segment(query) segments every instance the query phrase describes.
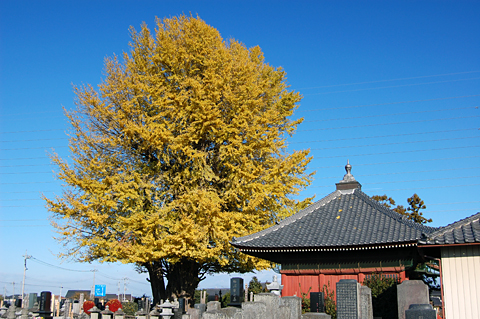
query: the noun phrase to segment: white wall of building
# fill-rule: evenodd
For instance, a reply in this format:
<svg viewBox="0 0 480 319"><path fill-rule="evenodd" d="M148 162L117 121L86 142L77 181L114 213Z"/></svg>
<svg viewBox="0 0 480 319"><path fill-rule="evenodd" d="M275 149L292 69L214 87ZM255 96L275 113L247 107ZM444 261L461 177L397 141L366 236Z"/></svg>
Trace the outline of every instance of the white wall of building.
<svg viewBox="0 0 480 319"><path fill-rule="evenodd" d="M480 318L480 245L469 245L471 246L447 247L442 248L442 273L445 314L446 319L476 319Z"/></svg>

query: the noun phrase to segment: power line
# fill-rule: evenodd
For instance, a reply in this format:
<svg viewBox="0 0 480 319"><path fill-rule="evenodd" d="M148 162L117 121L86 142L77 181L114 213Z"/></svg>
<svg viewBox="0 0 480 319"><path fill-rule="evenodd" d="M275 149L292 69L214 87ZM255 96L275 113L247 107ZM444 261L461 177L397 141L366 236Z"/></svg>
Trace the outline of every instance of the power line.
<svg viewBox="0 0 480 319"><path fill-rule="evenodd" d="M23 133L33 133L40 132L57 131L62 131L66 129L45 129L43 130L37 130L19 131L1 132L0 133L1 134L6 134Z"/></svg>
<svg viewBox="0 0 480 319"><path fill-rule="evenodd" d="M476 106L472 106L470 107L464 107L458 108L444 109L430 110L411 112L398 113L390 114L379 114L364 116L353 117L337 118L329 119L311 120L303 121L302 123L322 122L331 121L339 121L344 120L361 119L370 118L381 117L407 115L415 114L432 113L434 112L453 111L469 109L477 109L480 107Z"/></svg>
<svg viewBox="0 0 480 319"><path fill-rule="evenodd" d="M467 129L458 129L452 130L434 131L425 132L407 133L397 134L385 135L369 136L355 137L341 138L325 140L306 141L290 142L286 142L289 144L298 144L313 143L334 142L348 140L370 139L377 138L397 137L404 136L408 136L428 134L446 133L455 132L475 130L480 130L480 128L469 128ZM1 167L10 167L8 166L0 166ZM10 166L13 167L15 166Z"/></svg>
<svg viewBox="0 0 480 319"><path fill-rule="evenodd" d="M21 158L0 158L0 161L15 160L32 160L45 159L50 157L47 156L43 156L39 157L35 157Z"/></svg>
<svg viewBox="0 0 480 319"><path fill-rule="evenodd" d="M448 160L465 159L476 158L480 157L480 155L478 156L472 156L456 157L444 158L422 159L412 160L406 161L384 162L356 164L354 165L356 166L387 165L396 164L411 163L420 162L437 161ZM336 165L334 166L310 167L310 169L319 169L334 168L338 168L345 167L342 165Z"/></svg>
<svg viewBox="0 0 480 319"><path fill-rule="evenodd" d="M447 141L456 140L469 139L476 138L480 138L480 136L474 136L470 137L464 137L445 139L426 140L418 141L394 142L390 143L373 144L367 145L361 145L345 146L341 146L325 148L314 148L310 149L311 151L318 150L328 150L335 149L356 148L366 147L385 146L393 145L412 144L419 143L432 142Z"/></svg>
<svg viewBox="0 0 480 319"><path fill-rule="evenodd" d="M39 139L21 140L0 140L0 143L7 143L16 142L14 143L23 142L33 142L44 141L61 140L68 140L68 138L51 138L47 139Z"/></svg>
<svg viewBox="0 0 480 319"><path fill-rule="evenodd" d="M456 149L475 148L480 147L480 145L472 145L474 146L470 146L452 147L448 148L426 149L417 150L395 151L390 152L370 153L363 154L347 155L338 155L332 156L316 157L316 159L338 158L353 157L365 156L378 155L401 154L399 153L412 153L419 152L434 151L451 150Z"/></svg>
<svg viewBox="0 0 480 319"><path fill-rule="evenodd" d="M367 88L359 89L355 89L339 91L332 91L328 92L314 93L304 94L304 96L319 95L338 93L356 92L360 91L373 90L391 88L406 87L423 85L444 83L455 82L463 81L476 80L480 79L480 76L475 78L458 79L452 80L448 80L431 82L417 83L410 84L396 85L380 87Z"/></svg>
<svg viewBox="0 0 480 319"><path fill-rule="evenodd" d="M64 145L62 146L56 146L38 147L20 148L1 149L0 150L0 151L4 151L21 150L25 150L38 149L55 148L62 148L69 147Z"/></svg>
<svg viewBox="0 0 480 319"><path fill-rule="evenodd" d="M468 119L480 117L480 115L476 115L474 116L454 117L450 118L434 119L426 120L408 121L404 122L384 123L369 124L341 127L322 128L297 130L297 132L317 131L324 130L348 129L353 128L369 127L380 126L387 126L405 124L420 123L427 122L442 121L447 120Z"/></svg>
<svg viewBox="0 0 480 319"><path fill-rule="evenodd" d="M399 78L394 79L378 80L361 82L342 84L330 85L320 86L314 87L300 88L297 90L310 89L325 88L332 87L345 86L352 85L367 84L385 82L416 79L422 78L435 77L453 75L465 74L476 73L480 72L480 71L468 71L464 72L460 72L443 74L431 75L413 77Z"/></svg>
<svg viewBox="0 0 480 319"><path fill-rule="evenodd" d="M362 185L376 185L383 184L404 183L420 182L437 181L444 180L461 179L476 178L480 177L480 176L467 176L465 177L450 177L446 178L428 179L411 180L401 181L392 181L384 182L366 183L362 183ZM320 185L316 186L310 186L308 187L317 188L332 187L332 185Z"/></svg>
<svg viewBox="0 0 480 319"><path fill-rule="evenodd" d="M400 104L411 103L427 102L432 101L438 101L443 100L454 99L474 97L480 96L480 94L475 94L473 95L456 96L450 97L438 98L418 100L414 100L394 102L379 103L373 104L357 105L341 107L323 108L317 109L303 110L305 109L296 110L295 113L308 112L325 111L332 110L336 110L352 108L357 108L373 106L380 106Z"/></svg>
<svg viewBox="0 0 480 319"><path fill-rule="evenodd" d="M92 272L95 270L80 270L70 269L54 265L48 263L40 260L34 257L31 257L32 260L34 260L39 263L45 265L55 268L67 271L78 272Z"/></svg>
<svg viewBox="0 0 480 319"><path fill-rule="evenodd" d="M453 168L447 169L429 170L419 171L399 172L380 173L374 174L355 174L355 176L360 177L381 176L390 175L411 174L425 173L438 172L446 171L467 170L476 169L480 168L480 167L470 167L466 168L462 167L463 168ZM337 176L329 176L331 177L326 177L316 178L316 180L323 179L334 179L339 177ZM356 166L358 166L357 163Z"/></svg>

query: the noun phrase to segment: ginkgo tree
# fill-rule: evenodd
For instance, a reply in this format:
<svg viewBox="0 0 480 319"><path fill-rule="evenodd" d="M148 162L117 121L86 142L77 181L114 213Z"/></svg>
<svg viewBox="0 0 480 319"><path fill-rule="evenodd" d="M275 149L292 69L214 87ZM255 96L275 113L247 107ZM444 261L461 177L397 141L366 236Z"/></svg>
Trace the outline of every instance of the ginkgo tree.
<svg viewBox="0 0 480 319"><path fill-rule="evenodd" d="M286 138L292 135L302 119L292 121L291 117L301 98L301 94L288 89L284 70L267 65L260 47L247 48L239 41L222 39L218 31L196 16L180 16L157 21L156 30L152 33L144 23L139 31L131 29L131 50L121 59L115 56L105 60L105 79L95 88L90 85L75 87L76 109L65 112L70 124L70 158L66 160L53 153L52 159L58 168L57 176L65 185L62 194L54 198L45 198L47 207L53 214L53 223L58 232L57 239L65 244L64 257L72 257L81 262L91 261L132 263L149 274L154 303L172 296L193 298L195 288L207 274L219 272L243 272L270 267L267 262L239 253L229 243L233 238L260 231L309 203L311 199L297 200L295 196L311 182L313 176L306 171L310 158L308 150L286 151Z"/></svg>

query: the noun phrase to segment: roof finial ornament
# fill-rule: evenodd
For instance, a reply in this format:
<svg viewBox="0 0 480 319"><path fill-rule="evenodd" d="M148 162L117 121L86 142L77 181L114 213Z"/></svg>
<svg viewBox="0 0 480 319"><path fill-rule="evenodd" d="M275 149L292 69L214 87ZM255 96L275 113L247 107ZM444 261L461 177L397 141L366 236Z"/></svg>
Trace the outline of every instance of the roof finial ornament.
<svg viewBox="0 0 480 319"><path fill-rule="evenodd" d="M342 181L340 182L351 182L356 181L354 177L351 173L352 166L350 165L349 160L348 158L347 161L347 166L346 164L345 169L347 173L348 174L345 174Z"/></svg>

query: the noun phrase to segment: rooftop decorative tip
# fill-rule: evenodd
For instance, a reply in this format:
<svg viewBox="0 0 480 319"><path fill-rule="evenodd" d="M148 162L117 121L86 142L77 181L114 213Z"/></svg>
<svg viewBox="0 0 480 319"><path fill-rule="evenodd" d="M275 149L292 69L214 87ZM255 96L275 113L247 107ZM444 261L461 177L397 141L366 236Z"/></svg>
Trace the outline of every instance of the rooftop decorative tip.
<svg viewBox="0 0 480 319"><path fill-rule="evenodd" d="M348 159L347 158L347 163L345 167L346 173L343 178L340 182L336 184L337 188L337 190L346 190L358 188L360 189L362 185L358 182L357 182L353 175L351 173L352 166L350 164Z"/></svg>

